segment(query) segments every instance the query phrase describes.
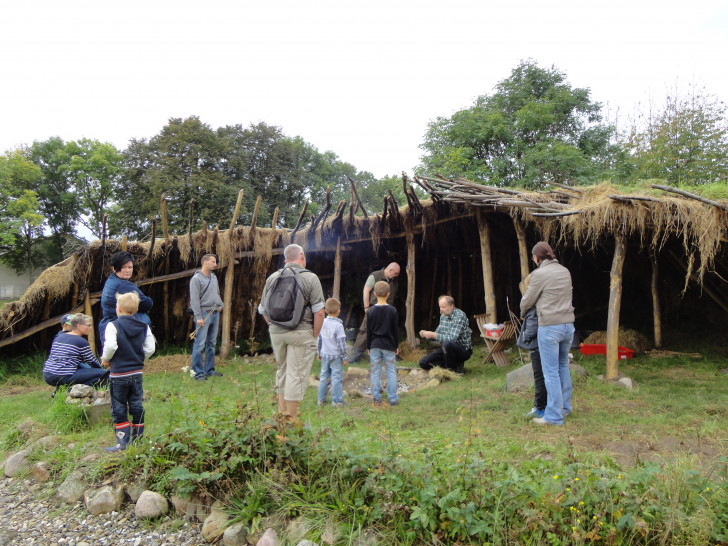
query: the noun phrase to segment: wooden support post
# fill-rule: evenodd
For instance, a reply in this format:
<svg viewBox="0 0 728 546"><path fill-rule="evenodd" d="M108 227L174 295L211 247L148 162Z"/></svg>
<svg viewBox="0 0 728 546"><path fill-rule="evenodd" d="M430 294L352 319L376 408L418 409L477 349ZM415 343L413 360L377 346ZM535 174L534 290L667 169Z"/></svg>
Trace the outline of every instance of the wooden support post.
<svg viewBox="0 0 728 546"><path fill-rule="evenodd" d="M337 245L335 257L334 268L333 295L333 297L340 300L341 272L342 259L341 256L341 239L340 235L337 239Z"/></svg>
<svg viewBox="0 0 728 546"><path fill-rule="evenodd" d="M231 344L230 340L231 328L231 314L234 273L234 262L233 233L239 214L243 197L243 192L242 188L239 192L232 220L228 231L228 235L230 242L230 254L227 258L227 267L225 275L225 285L223 298L222 327L222 333L220 353L221 358L226 358L229 353Z"/></svg>
<svg viewBox="0 0 728 546"><path fill-rule="evenodd" d="M95 356L98 355L95 338L95 327L89 329L88 337L88 341L91 349ZM90 317L92 317L92 309L89 290L88 292L88 288L86 291L84 305L84 313Z"/></svg>
<svg viewBox="0 0 728 546"><path fill-rule="evenodd" d="M415 300L415 252L414 235L408 230L406 235L407 255L407 266L406 264L407 280L406 313L405 327L407 338L407 343L410 348L415 348L416 342L414 322Z"/></svg>
<svg viewBox="0 0 728 546"><path fill-rule="evenodd" d="M658 284L659 278L659 267L656 253L651 256L652 266L651 288L653 304L653 317L654 339L655 348L662 348L661 316L661 309L660 305Z"/></svg>
<svg viewBox="0 0 728 546"><path fill-rule="evenodd" d="M529 254L527 244L525 229L519 220L514 217L513 222L517 237L519 252L519 256L521 280L522 282L529 274Z"/></svg>
<svg viewBox="0 0 728 546"><path fill-rule="evenodd" d="M127 239L127 235L123 235L121 241L121 251L127 251L128 245Z"/></svg>
<svg viewBox="0 0 728 546"><path fill-rule="evenodd" d="M163 236L166 244L169 239L169 235L167 217L166 199L167 197L166 193L163 193L160 198L160 209L162 224Z"/></svg>
<svg viewBox="0 0 728 546"><path fill-rule="evenodd" d="M483 273L485 312L489 323L497 323L497 314L493 275L492 256L490 242L490 235L488 222L485 214L479 208L477 215L481 252L481 258Z"/></svg>
<svg viewBox="0 0 728 546"><path fill-rule="evenodd" d="M626 249L626 236L622 233L615 234L615 249L610 277L610 294L608 311L607 330L607 341L606 346L607 350L606 363L606 380L613 380L617 378L618 374L618 347L619 319L621 304L622 289L623 285L622 280L622 273L625 259Z"/></svg>

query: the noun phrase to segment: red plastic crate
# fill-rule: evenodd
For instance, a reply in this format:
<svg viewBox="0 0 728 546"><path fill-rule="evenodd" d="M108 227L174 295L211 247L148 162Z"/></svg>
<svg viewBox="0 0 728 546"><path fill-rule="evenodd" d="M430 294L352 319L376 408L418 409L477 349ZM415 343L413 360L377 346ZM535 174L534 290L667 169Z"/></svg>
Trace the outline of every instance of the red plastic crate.
<svg viewBox="0 0 728 546"><path fill-rule="evenodd" d="M606 344L580 344L580 351L585 355L603 354L606 355ZM618 359L629 359L633 358L634 354L634 350L619 346L618 349Z"/></svg>

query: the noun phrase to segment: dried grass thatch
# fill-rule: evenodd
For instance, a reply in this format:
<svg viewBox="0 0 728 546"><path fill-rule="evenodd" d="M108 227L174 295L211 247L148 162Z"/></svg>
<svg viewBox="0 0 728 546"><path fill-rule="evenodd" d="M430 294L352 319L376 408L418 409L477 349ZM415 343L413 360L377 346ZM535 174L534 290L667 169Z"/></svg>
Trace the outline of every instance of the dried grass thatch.
<svg viewBox="0 0 728 546"><path fill-rule="evenodd" d="M652 346L644 335L634 330L620 328L618 335L618 345L632 350L637 354L642 354L649 350ZM606 331L598 331L592 333L584 340L583 344L607 344L607 335Z"/></svg>

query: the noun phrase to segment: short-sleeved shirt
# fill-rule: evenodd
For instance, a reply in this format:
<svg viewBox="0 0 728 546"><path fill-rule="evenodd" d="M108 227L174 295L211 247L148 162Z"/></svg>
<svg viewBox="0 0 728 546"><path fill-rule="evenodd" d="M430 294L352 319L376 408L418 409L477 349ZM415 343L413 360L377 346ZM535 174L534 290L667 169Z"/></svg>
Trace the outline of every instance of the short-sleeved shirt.
<svg viewBox="0 0 728 546"><path fill-rule="evenodd" d="M269 326L269 334L279 334L288 332L294 330L309 330L313 328L313 315L324 308L325 301L320 281L316 274L305 269L297 263L287 263L285 267L295 268L299 269L299 277L302 283L304 298L306 304L303 317L298 326L292 329L287 329L272 323ZM274 272L266 281L261 300L263 302L272 282L281 272ZM259 313L266 314L264 308L261 303L258 308Z"/></svg>

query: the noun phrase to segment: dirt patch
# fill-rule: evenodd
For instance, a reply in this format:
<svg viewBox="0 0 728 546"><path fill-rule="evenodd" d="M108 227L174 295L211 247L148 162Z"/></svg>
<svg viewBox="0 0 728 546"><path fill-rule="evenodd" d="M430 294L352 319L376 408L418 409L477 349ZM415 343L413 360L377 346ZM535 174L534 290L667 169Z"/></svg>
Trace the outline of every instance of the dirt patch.
<svg viewBox="0 0 728 546"><path fill-rule="evenodd" d="M156 357L144 363L144 373L178 372L183 367L190 365L191 355L181 354L175 355L168 355Z"/></svg>

